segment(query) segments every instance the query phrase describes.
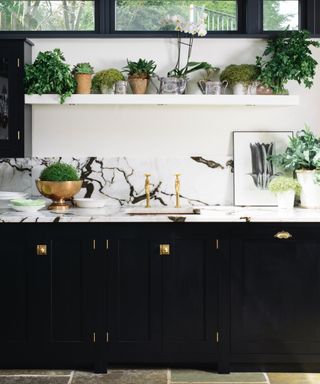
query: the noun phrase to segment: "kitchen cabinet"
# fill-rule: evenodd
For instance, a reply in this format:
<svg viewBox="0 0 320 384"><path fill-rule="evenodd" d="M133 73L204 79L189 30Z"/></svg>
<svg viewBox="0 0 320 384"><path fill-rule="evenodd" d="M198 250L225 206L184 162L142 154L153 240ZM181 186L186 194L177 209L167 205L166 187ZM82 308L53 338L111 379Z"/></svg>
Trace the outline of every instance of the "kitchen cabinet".
<svg viewBox="0 0 320 384"><path fill-rule="evenodd" d="M171 362L205 362L213 364L217 362L218 303L218 277L216 239L213 233L203 232L204 227L188 226L171 226L172 230L167 226L159 225L154 226L142 225L128 226L122 225L121 236L108 240L108 324L108 359L112 362Z"/></svg>
<svg viewBox="0 0 320 384"><path fill-rule="evenodd" d="M255 224L244 227L233 236L231 259L231 351L234 361L253 361L262 360L269 363L290 362L319 362L320 346L320 243L318 226L298 225L279 225Z"/></svg>
<svg viewBox="0 0 320 384"><path fill-rule="evenodd" d="M27 40L15 39L11 40L0 40L0 157L24 157L31 156L31 106L24 103L24 63L31 63L31 51L32 43Z"/></svg>

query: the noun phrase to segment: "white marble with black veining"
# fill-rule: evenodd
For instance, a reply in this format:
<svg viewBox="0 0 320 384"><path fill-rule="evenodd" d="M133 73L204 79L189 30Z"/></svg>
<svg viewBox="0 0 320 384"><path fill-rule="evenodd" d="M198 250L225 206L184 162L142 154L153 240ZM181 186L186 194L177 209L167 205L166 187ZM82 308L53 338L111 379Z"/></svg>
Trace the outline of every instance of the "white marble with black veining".
<svg viewBox="0 0 320 384"><path fill-rule="evenodd" d="M128 205L141 206L145 205L145 194L144 189L145 173L150 173L152 186L151 193L151 201L153 206L173 206L175 201L175 191L174 187L175 173L181 173L181 187L180 196L182 205L192 206L197 205L225 205L232 204L233 185L232 164L230 157L217 156L214 160L198 156L197 157L175 158L99 158L95 157L81 158L43 158L21 159L0 159L0 190L15 191L27 191L33 196L39 195L35 185L35 181L43 168L56 161L62 161L73 165L80 171L80 177L84 180L83 187L77 197L92 197L105 199L108 206L122 207Z"/></svg>
<svg viewBox="0 0 320 384"><path fill-rule="evenodd" d="M272 207L258 208L226 206L217 206L199 207L201 214L192 214L188 215L178 214L136 215L129 215L127 208L118 208L113 206L97 209L88 209L72 208L65 214L59 214L51 212L45 209L41 210L34 214L26 214L15 212L11 210L0 210L0 223L100 223L117 223L121 222L126 223L131 223L145 222L149 223L168 222L174 222L178 221L187 223L214 222L224 223L231 222L245 223L245 216L252 222L267 222L282 223L299 222L320 223L320 210L296 208L291 210L284 210Z"/></svg>

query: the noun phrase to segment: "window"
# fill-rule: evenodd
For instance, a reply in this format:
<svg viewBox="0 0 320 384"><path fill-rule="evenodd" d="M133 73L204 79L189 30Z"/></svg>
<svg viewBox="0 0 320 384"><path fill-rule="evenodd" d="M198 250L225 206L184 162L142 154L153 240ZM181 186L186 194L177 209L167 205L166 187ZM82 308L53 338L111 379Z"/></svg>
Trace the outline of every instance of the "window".
<svg viewBox="0 0 320 384"><path fill-rule="evenodd" d="M264 31L278 31L287 29L291 30L295 30L299 29L300 22L299 5L299 0L263 0L263 27Z"/></svg>
<svg viewBox="0 0 320 384"><path fill-rule="evenodd" d="M94 18L95 12L95 0L4 0L0 0L0 31L95 31L95 22Z"/></svg>
<svg viewBox="0 0 320 384"><path fill-rule="evenodd" d="M237 6L237 1L233 0L115 0L115 31L173 31L175 27L170 19L174 16L178 15L182 17L186 20L196 22L205 16L208 31L237 31L238 27Z"/></svg>

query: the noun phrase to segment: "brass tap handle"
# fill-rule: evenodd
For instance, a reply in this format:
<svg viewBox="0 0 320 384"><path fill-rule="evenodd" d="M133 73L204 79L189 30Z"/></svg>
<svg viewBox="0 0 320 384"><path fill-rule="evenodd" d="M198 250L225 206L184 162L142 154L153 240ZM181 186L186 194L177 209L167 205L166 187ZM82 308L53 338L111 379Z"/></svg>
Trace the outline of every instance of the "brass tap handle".
<svg viewBox="0 0 320 384"><path fill-rule="evenodd" d="M180 179L180 174L178 173L176 174L175 175L175 189L176 199L176 203L175 208L180 208L180 184L181 186Z"/></svg>
<svg viewBox="0 0 320 384"><path fill-rule="evenodd" d="M277 233L274 235L274 239L275 238L282 240L282 239L286 240L292 238L292 236L289 232L285 231L281 231Z"/></svg>
<svg viewBox="0 0 320 384"><path fill-rule="evenodd" d="M146 177L145 182L145 187L146 203L146 208L150 208L151 207L150 202L150 178L151 174L146 173L145 176Z"/></svg>

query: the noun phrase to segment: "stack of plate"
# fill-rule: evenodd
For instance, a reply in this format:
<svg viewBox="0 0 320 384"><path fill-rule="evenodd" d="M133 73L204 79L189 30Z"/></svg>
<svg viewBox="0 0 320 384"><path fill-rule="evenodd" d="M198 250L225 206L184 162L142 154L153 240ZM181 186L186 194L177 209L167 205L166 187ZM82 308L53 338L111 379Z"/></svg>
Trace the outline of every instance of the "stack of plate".
<svg viewBox="0 0 320 384"><path fill-rule="evenodd" d="M36 212L46 206L46 201L42 199L33 200L31 199L13 199L15 200L11 200L11 208L19 212L30 212L28 213Z"/></svg>
<svg viewBox="0 0 320 384"><path fill-rule="evenodd" d="M0 208L8 208L11 200L16 199L21 199L26 198L28 194L23 192L14 192L0 191Z"/></svg>

